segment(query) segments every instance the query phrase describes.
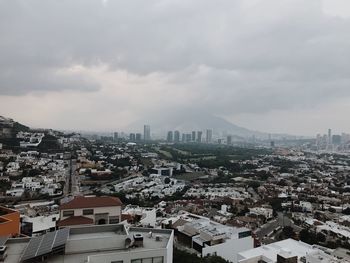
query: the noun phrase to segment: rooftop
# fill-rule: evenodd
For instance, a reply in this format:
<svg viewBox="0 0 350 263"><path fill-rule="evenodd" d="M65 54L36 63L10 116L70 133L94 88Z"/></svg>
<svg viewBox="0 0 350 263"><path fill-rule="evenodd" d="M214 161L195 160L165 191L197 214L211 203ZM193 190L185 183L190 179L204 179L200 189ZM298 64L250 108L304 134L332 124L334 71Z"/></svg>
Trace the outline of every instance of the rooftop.
<svg viewBox="0 0 350 263"><path fill-rule="evenodd" d="M72 200L66 203L61 205L60 208L61 210L66 209L72 209L87 208L102 207L119 206L123 205L119 198L115 197L110 197L106 196L102 197L85 197L79 196L77 197L76 197Z"/></svg>
<svg viewBox="0 0 350 263"><path fill-rule="evenodd" d="M106 225L82 226L69 228L69 233L68 238L65 244L65 250L64 254L48 254L49 262L58 263L64 262L67 263L90 262L96 262L93 260L108 254L138 252L153 250L166 249L173 236L173 232L170 230L141 228L132 228L126 229L124 225L119 224L117 225ZM8 248L8 256L5 261L13 263L19 262L25 253L31 238L19 238L15 239L9 239L4 243ZM143 245L130 245L127 239L131 238L142 235L143 239ZM52 235L53 231L48 234Z"/></svg>
<svg viewBox="0 0 350 263"><path fill-rule="evenodd" d="M298 256L298 260L300 257L304 257L309 253L317 251L314 247L310 245L303 242L292 239L287 239L267 245L263 245L263 246L245 251L238 254L239 262L251 262L247 260L250 259L259 257L263 257L265 262L276 262L278 254L289 257Z"/></svg>

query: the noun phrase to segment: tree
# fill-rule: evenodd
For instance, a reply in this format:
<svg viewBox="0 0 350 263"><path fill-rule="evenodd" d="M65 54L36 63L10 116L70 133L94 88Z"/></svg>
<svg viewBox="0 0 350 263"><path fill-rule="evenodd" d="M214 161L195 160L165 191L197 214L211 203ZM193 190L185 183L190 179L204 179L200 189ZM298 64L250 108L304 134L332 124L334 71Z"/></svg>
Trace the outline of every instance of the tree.
<svg viewBox="0 0 350 263"><path fill-rule="evenodd" d="M348 207L341 212L346 215L350 215L350 207Z"/></svg>
<svg viewBox="0 0 350 263"><path fill-rule="evenodd" d="M169 184L171 181L172 180L168 177L167 176L164 180L165 185L166 184Z"/></svg>
<svg viewBox="0 0 350 263"><path fill-rule="evenodd" d="M313 245L313 244L317 244L318 242L316 234L306 229L304 229L300 231L299 236L300 240L306 243Z"/></svg>
<svg viewBox="0 0 350 263"><path fill-rule="evenodd" d="M295 235L294 229L290 226L285 226L283 229L283 234L285 238L293 238Z"/></svg>
<svg viewBox="0 0 350 263"><path fill-rule="evenodd" d="M203 258L197 257L197 255L190 253L186 251L180 250L176 248L174 248L174 253L173 262L176 263L222 263L226 263L230 262L226 260L221 257L217 256L207 256Z"/></svg>

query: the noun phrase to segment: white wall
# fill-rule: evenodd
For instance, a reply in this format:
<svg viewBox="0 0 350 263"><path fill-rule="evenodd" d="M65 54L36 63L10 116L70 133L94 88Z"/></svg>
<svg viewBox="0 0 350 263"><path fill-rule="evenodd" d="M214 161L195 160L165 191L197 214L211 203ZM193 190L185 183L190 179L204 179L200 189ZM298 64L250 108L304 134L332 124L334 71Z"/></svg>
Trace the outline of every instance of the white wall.
<svg viewBox="0 0 350 263"><path fill-rule="evenodd" d="M103 263L121 260L125 263L129 263L134 259L146 258L159 257L163 257L164 263L173 263L172 259L171 257L171 261L168 261L167 254L167 250L168 249L164 248L163 249L159 249L139 250L134 250L132 249L126 252L122 252L103 254L88 256L88 263Z"/></svg>
<svg viewBox="0 0 350 263"><path fill-rule="evenodd" d="M109 216L119 216L119 221L121 221L121 207L119 206L114 206L110 207L102 207L92 208L74 209L69 209L61 210L60 213L60 219L63 220L69 217L63 217L63 212L66 211L74 210L74 216L82 216L93 219L94 220L95 218L95 214L104 213L109 213ZM83 210L85 210L86 209L92 209L94 210L94 214L92 215L83 215Z"/></svg>
<svg viewBox="0 0 350 263"><path fill-rule="evenodd" d="M240 252L254 248L254 242L253 238L250 236L245 238L237 239L231 239L227 240L224 243L212 246L207 246L203 248L202 253L202 257L207 256L207 254L215 255L214 254L215 251L218 257L219 256L225 259L234 263L237 263L237 254Z"/></svg>

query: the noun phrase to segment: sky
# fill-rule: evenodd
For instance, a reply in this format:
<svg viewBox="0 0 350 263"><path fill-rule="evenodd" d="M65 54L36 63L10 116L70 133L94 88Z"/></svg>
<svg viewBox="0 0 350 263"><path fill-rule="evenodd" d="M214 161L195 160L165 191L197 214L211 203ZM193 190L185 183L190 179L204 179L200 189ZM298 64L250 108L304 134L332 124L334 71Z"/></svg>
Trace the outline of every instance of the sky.
<svg viewBox="0 0 350 263"><path fill-rule="evenodd" d="M111 131L125 129L134 122L147 123L179 114L188 119L199 114L209 114L221 117L243 127L264 132L309 135L326 132L329 127L335 132L350 132L349 112L350 108L350 0L129 0L0 0L0 115L13 118L32 127L78 130Z"/></svg>

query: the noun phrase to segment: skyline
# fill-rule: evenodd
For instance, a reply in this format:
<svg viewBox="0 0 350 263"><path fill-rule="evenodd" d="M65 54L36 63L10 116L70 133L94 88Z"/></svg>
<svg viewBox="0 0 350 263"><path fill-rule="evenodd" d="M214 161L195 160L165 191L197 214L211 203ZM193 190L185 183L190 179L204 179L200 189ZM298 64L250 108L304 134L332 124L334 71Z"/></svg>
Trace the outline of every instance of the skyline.
<svg viewBox="0 0 350 263"><path fill-rule="evenodd" d="M281 1L273 0L266 1L256 0L247 2L242 0L213 3L209 1L139 1L128 3L121 1L71 1L67 2L19 0L0 2L0 25L7 25L0 28L0 115L14 119L29 126L65 130L112 131L124 130L134 123L153 123L165 119L169 116L186 116L186 121L194 120L200 115L218 116L239 126L267 133L285 133L293 135L313 136L330 128L336 132L350 132L347 114L350 110L350 81L347 75L350 61L350 2L342 0Z"/></svg>

